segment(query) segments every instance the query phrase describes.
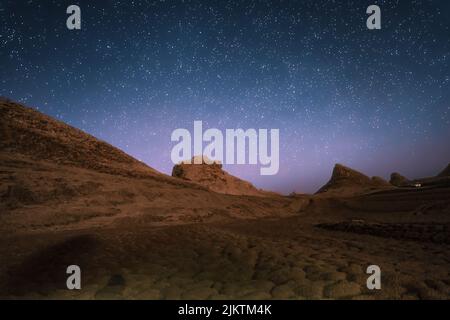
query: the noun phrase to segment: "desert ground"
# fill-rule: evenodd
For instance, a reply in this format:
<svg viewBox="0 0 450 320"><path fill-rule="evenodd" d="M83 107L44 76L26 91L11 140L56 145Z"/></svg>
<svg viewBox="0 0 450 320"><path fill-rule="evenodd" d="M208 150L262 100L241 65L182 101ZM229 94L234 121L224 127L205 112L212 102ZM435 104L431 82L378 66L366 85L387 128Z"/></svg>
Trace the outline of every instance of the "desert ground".
<svg viewBox="0 0 450 320"><path fill-rule="evenodd" d="M0 299L450 299L450 187L446 173L422 180L420 184L393 185L379 178L372 178L340 165L335 166L330 180L316 195L294 194L287 196L257 190L253 186L233 181L239 188L239 192L210 181L206 186L199 183L202 169L191 180L164 175L109 145L79 130L11 101L2 100L0 104L0 200ZM66 267L73 264L80 265L82 272L82 290L66 289ZM381 290L369 290L366 286L368 265L378 265L381 270ZM221 176L221 167L211 174L208 166L208 177ZM215 186L231 192L222 193L207 186Z"/></svg>

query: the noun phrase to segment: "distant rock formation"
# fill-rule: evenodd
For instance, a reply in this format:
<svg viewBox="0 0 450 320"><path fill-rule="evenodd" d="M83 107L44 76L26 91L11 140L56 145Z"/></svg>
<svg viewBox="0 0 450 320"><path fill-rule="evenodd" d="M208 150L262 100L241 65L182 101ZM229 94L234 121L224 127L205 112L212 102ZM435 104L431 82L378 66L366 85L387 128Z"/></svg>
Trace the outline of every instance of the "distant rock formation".
<svg viewBox="0 0 450 320"><path fill-rule="evenodd" d="M420 184L420 186L425 187L431 186L448 187L450 186L450 164L448 164L446 168L437 175L436 176L417 179L413 181L416 184Z"/></svg>
<svg viewBox="0 0 450 320"><path fill-rule="evenodd" d="M236 195L266 196L273 193L257 189L250 183L229 174L222 169L222 165L220 162L212 161L206 157L203 157L201 164L195 164L194 160L202 156L195 156L189 161L184 161L174 166L172 172L172 176L197 183L208 188L213 191L220 193Z"/></svg>
<svg viewBox="0 0 450 320"><path fill-rule="evenodd" d="M396 172L395 172L391 174L390 179L390 183L395 186L405 186L412 183L411 182L411 181L405 177L400 174Z"/></svg>
<svg viewBox="0 0 450 320"><path fill-rule="evenodd" d="M445 169L437 175L439 176L437 177L446 177L450 176L450 162Z"/></svg>
<svg viewBox="0 0 450 320"><path fill-rule="evenodd" d="M374 185L381 186L389 186L390 184L389 182L382 178L378 176L373 176L371 179L371 180Z"/></svg>
<svg viewBox="0 0 450 320"><path fill-rule="evenodd" d="M336 164L333 170L331 178L324 186L319 189L317 193L330 193L344 195L352 195L390 186L388 182L379 177L373 177L371 178L355 170L340 164Z"/></svg>

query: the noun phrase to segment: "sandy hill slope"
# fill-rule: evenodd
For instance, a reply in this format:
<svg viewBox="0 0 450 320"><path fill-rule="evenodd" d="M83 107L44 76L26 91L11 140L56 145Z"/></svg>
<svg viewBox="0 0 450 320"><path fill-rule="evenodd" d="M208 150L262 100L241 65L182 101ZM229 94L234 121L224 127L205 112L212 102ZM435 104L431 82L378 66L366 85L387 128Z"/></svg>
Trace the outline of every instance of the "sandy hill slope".
<svg viewBox="0 0 450 320"><path fill-rule="evenodd" d="M281 207L288 206L288 199L264 199L259 196L257 201L252 197L240 197L217 194L198 184L165 175L136 160L122 151L88 134L45 115L35 110L7 100L0 100L0 187L0 230L27 232L51 229L89 228L117 223L132 218L145 224L154 225L174 224L235 218L250 218L278 214Z"/></svg>
<svg viewBox="0 0 450 320"><path fill-rule="evenodd" d="M387 181L379 177L373 177L371 178L353 169L347 167L340 164L336 164L333 170L330 180L322 187L318 190L318 194L324 193L336 195L353 195L366 192L373 190L392 187Z"/></svg>
<svg viewBox="0 0 450 320"><path fill-rule="evenodd" d="M3 99L0 102L0 131L2 138L0 142L0 149L2 153L19 154L25 155L32 159L49 161L55 164L68 165L82 168L95 170L99 172L118 174L129 176L161 175L157 171L107 143L99 140L84 132L54 119L35 110L14 102Z"/></svg>
<svg viewBox="0 0 450 320"><path fill-rule="evenodd" d="M201 164L194 164L194 158L188 163L185 162L175 165L172 172L172 176L197 183L213 191L220 193L236 195L242 195L265 196L269 195L271 193L256 188L250 183L227 173L227 172L222 169L222 164L211 161L204 156Z"/></svg>

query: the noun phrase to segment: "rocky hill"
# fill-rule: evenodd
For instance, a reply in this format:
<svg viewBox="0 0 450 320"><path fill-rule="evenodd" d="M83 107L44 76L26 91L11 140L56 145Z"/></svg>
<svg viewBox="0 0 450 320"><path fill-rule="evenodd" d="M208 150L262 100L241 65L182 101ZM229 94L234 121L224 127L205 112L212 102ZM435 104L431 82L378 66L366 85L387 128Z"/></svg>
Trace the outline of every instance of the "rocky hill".
<svg viewBox="0 0 450 320"><path fill-rule="evenodd" d="M439 176L437 177L449 177L450 175L450 162L445 169L437 175Z"/></svg>
<svg viewBox="0 0 450 320"><path fill-rule="evenodd" d="M3 154L19 154L35 160L44 160L57 164L74 166L106 173L120 174L127 176L164 176L152 168L128 155L122 151L80 130L23 105L4 99L0 99L0 108L0 149Z"/></svg>
<svg viewBox="0 0 450 320"><path fill-rule="evenodd" d="M200 184L215 192L234 195L240 195L263 196L271 195L272 193L257 189L250 183L231 175L222 169L222 164L217 162L211 161L206 157L203 157L202 164L194 164L194 159L197 157L193 157L190 161L183 162L174 166L172 172L172 176Z"/></svg>
<svg viewBox="0 0 450 320"><path fill-rule="evenodd" d="M176 178L160 173L122 151L82 131L25 106L2 98L0 102L0 182L0 232L11 233L18 231L23 232L46 229L61 229L86 228L101 225L107 225L131 218L156 225L209 220L226 219L233 217L246 218L277 214L289 200L280 198L268 200L261 198L259 202L247 197L238 197L215 193L198 183ZM223 175L233 190L247 190L247 194L251 194L252 186L234 177Z"/></svg>
<svg viewBox="0 0 450 320"><path fill-rule="evenodd" d="M336 164L333 170L330 180L322 187L318 190L317 194L326 193L335 195L352 195L367 192L373 190L393 187L386 181L379 177L373 177L371 178L355 170L340 164Z"/></svg>
<svg viewBox="0 0 450 320"><path fill-rule="evenodd" d="M390 183L395 186L405 186L412 183L410 180L400 174L396 172L395 172L391 174L390 179Z"/></svg>

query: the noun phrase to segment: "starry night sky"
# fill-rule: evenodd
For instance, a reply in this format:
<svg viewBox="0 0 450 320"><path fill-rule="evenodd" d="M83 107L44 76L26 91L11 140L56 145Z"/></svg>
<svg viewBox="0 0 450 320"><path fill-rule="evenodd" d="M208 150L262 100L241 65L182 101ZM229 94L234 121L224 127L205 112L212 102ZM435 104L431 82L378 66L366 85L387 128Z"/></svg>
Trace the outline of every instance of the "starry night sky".
<svg viewBox="0 0 450 320"><path fill-rule="evenodd" d="M368 174L388 178L391 172L397 171L411 178L434 175L450 163L450 1L319 1L213 1L19 1L0 0L0 95L22 102L83 130L116 146L160 171L171 174L170 151L175 143L170 141L171 132L178 127L193 130L193 120L202 120L204 128L280 128L280 170L277 176L259 176L259 166L225 165L226 170L252 182L258 187L285 192L312 192L327 181L335 163L342 163ZM66 7L74 3L81 7L82 30L72 32L66 28ZM382 14L382 30L371 31L366 28L366 8L372 4L380 5Z"/></svg>

